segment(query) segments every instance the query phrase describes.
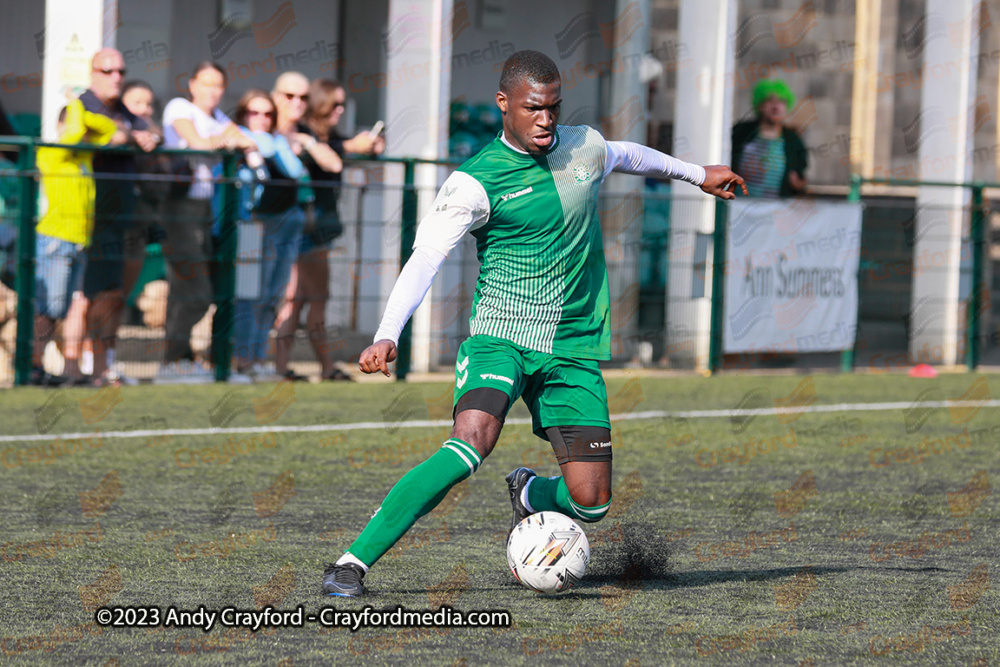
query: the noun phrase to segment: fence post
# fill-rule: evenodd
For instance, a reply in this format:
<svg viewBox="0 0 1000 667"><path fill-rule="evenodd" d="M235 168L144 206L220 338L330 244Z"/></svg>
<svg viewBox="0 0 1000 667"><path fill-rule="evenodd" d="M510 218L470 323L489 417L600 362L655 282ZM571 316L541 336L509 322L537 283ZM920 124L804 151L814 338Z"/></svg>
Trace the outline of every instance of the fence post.
<svg viewBox="0 0 1000 667"><path fill-rule="evenodd" d="M977 183L972 186L972 210L970 228L972 255L972 270L971 291L967 307L966 320L966 368L971 371L976 369L979 363L981 309L983 305L982 290L986 287L984 283L984 271L983 252L985 245L985 232L983 202L983 184Z"/></svg>
<svg viewBox="0 0 1000 667"><path fill-rule="evenodd" d="M407 158L404 162L404 180L402 196L402 207L400 261L400 270L412 255L412 247L415 240L417 224L417 193L415 187L415 161ZM405 325L401 333L397 350L396 374L398 382L405 380L410 369L411 361L412 335L412 317Z"/></svg>
<svg viewBox="0 0 1000 667"><path fill-rule="evenodd" d="M235 179L238 155L228 152L223 155L223 181L216 186L223 188L220 209L220 234L214 260L216 264L215 298L216 310L213 318L212 331L212 354L216 382L226 382L230 375L233 350L233 333L237 239L236 209L237 203Z"/></svg>
<svg viewBox="0 0 1000 667"><path fill-rule="evenodd" d="M713 250L710 333L709 348L709 371L715 373L721 366L723 334L724 298L727 232L727 207L725 201L721 199L716 199L715 206L715 220L713 234Z"/></svg>
<svg viewBox="0 0 1000 667"><path fill-rule="evenodd" d="M22 386L29 383L33 362L34 332L34 291L36 271L36 244L35 221L37 205L37 186L34 142L29 140L27 144L20 147L18 159L18 168L20 176L20 212L18 242L18 269L16 283L18 297L16 347L15 354L15 386Z"/></svg>
<svg viewBox="0 0 1000 667"><path fill-rule="evenodd" d="M857 332L859 328L858 320L860 312L856 313L856 323L854 340L849 348L845 348L842 352L841 357L841 372L848 373L853 371L855 352L857 344ZM850 179L848 198L848 202L861 202L861 190L862 178L860 174L851 174ZM859 286L862 268L862 263L859 256L859 261L856 279ZM863 221L862 223L862 234L863 232Z"/></svg>

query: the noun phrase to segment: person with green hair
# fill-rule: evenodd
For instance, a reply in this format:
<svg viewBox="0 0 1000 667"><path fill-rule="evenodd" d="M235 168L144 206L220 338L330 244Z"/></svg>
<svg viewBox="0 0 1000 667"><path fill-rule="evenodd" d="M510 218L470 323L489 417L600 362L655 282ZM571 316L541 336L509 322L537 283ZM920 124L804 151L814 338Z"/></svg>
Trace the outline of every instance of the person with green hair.
<svg viewBox="0 0 1000 667"><path fill-rule="evenodd" d="M753 92L753 106L756 113L755 119L735 124L732 133L732 168L744 177L751 197L768 198L788 197L804 193L807 185L804 173L807 166L807 151L801 138L795 130L785 125L786 115L789 109L794 106L795 95L784 81L776 79L765 79L758 82Z"/></svg>

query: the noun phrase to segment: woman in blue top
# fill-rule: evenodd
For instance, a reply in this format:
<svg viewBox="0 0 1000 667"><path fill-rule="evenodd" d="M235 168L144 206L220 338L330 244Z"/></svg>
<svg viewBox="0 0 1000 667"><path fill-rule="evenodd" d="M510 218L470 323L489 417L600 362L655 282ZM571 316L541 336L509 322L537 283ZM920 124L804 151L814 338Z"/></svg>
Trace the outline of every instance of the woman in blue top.
<svg viewBox="0 0 1000 667"><path fill-rule="evenodd" d="M289 279L291 268L297 257L306 215L298 203L299 180L306 172L289 139L276 131L278 116L277 109L268 92L253 88L244 94L238 104L234 119L242 132L256 144L258 151L249 153L246 159L247 187L241 188L243 206L239 216L245 219L248 213L262 226L259 272L250 272L242 277L254 280L254 285L238 284L237 292L251 298L237 299L234 334L236 364L230 382L247 383L264 374L261 364L266 358L268 338L279 303ZM244 226L240 233L247 234L251 228Z"/></svg>
<svg viewBox="0 0 1000 667"><path fill-rule="evenodd" d="M361 131L352 138L340 135L337 127L346 106L346 92L340 83L325 79L317 79L308 85L308 108L298 129L303 133L302 140L304 146L309 147L308 155L303 155L303 162L310 175L314 196L315 224L304 232L299 254L286 295L286 303L280 314L275 350L276 369L279 375L291 380L303 380L307 378L289 369L288 364L303 309L308 306L305 325L309 340L321 368L321 378L325 380L351 380L350 376L334 365L328 342L325 314L329 297L330 271L329 250L334 240L343 230L337 210L344 153L375 155L384 152L385 141L380 135Z"/></svg>

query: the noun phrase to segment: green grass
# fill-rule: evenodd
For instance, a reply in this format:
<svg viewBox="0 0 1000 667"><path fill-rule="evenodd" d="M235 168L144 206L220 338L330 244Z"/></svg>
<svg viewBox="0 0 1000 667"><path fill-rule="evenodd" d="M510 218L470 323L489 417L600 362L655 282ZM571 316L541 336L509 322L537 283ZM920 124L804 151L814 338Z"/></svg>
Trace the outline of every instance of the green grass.
<svg viewBox="0 0 1000 667"><path fill-rule="evenodd" d="M1000 423L1000 409L814 413L776 417L623 420L615 424L615 503L608 519L585 528L593 546L589 573L576 591L553 598L540 597L516 585L505 565L503 537L510 516L504 474L525 463L550 476L558 471L547 444L533 437L528 426L509 424L481 470L416 527L365 579L371 594L359 602L320 596L321 568L347 547L394 481L441 444L446 427L400 428L400 421L447 417L449 386L383 384L246 388L141 386L120 392L9 390L0 399L3 435L38 435L40 418L46 439L0 443L5 595L0 603L0 664L172 664L196 660L205 664L524 664L936 664L996 664L998 595L994 585L954 609L947 589L983 571L997 580L998 494L972 496L967 516L955 516L947 494L966 488L983 469L991 485L1000 469L997 438L982 431ZM931 381L892 376L813 376L811 388L802 376L610 379L608 396L614 412L702 410L759 407L790 396L822 404L939 400L1000 395L997 376L949 375ZM459 610L509 609L516 628L443 630L283 628L253 634L232 629L97 629L80 590L92 600L119 605L257 609L260 602L313 613L322 606L425 609L444 602ZM214 423L231 427L387 422L384 428L344 431L94 439L81 443L60 442L58 434L135 428L208 429ZM924 444L938 449L918 463L886 460L883 453ZM275 484L283 489L284 506L257 495ZM905 642L927 632L924 645ZM520 403L511 415L527 416Z"/></svg>

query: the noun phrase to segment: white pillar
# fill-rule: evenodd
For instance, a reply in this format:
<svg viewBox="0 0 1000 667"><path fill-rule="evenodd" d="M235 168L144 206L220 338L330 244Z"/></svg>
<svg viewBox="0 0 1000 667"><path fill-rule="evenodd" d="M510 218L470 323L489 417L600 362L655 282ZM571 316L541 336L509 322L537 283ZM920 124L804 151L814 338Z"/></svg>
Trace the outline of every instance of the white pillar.
<svg viewBox="0 0 1000 667"><path fill-rule="evenodd" d="M956 183L971 180L975 101L980 23L978 13L984 4L974 0L927 0L927 15L959 18L958 23L949 23L947 35L931 36L924 46L924 84L921 95L921 112L915 126L904 128L904 132L919 141L920 179ZM912 361L951 365L959 362L964 346L962 327L964 323L959 291L963 222L967 217L964 211L970 200L970 191L961 188L923 186L918 193L910 323L910 353Z"/></svg>
<svg viewBox="0 0 1000 667"><path fill-rule="evenodd" d="M107 43L113 46L117 20L117 3L113 4L109 12L109 20L105 21L105 0L46 0L42 101L42 139L53 142L56 138L56 122L60 109L90 86L91 62L93 55Z"/></svg>
<svg viewBox="0 0 1000 667"><path fill-rule="evenodd" d="M720 0L710 3L699 0L681 0L679 11L679 40L688 46L693 67L678 69L674 138L676 157L698 164L729 164L733 100L734 51L733 44L737 14L737 0ZM669 271L667 289L667 349L673 351L672 360L701 369L707 367L710 335L711 305L711 273L704 274L705 286L704 297L692 298L695 281L694 254L697 234L711 234L714 228L715 199L686 184L677 184L672 190ZM708 253L709 267L712 254L709 245Z"/></svg>
<svg viewBox="0 0 1000 667"><path fill-rule="evenodd" d="M881 0L860 0L856 3L855 26L855 51L851 125L850 158L852 171L866 177L872 177L875 162L877 146L886 146L886 152L881 157L887 161L891 159L891 141L877 142L877 121L879 109L892 111L894 88L890 86L880 91L878 85L878 72L883 71L880 48ZM886 52L890 59L895 57L895 50L891 48Z"/></svg>
<svg viewBox="0 0 1000 667"><path fill-rule="evenodd" d="M611 296L612 353L616 358L624 354L634 358L637 353L634 342L638 321L640 244L643 218L642 192L644 177L624 174L611 174L603 188L607 195L602 216L606 257L609 271L609 292ZM625 66L612 74L609 107L601 123L606 139L614 141L630 141L645 145L647 141L647 91L641 76L642 57L649 51L651 14L649 0L617 0L614 43L611 62L625 62Z"/></svg>
<svg viewBox="0 0 1000 667"><path fill-rule="evenodd" d="M386 83L385 112L387 140L386 155L393 156L442 157L447 155L448 121L450 85L452 0L390 0L388 24L382 40L386 59ZM411 371L426 372L434 361L431 346L432 324L432 297L435 292L448 293L447 286L435 285L413 317L412 360ZM419 192L418 219L425 212L436 194L439 168L431 166L417 166L415 182ZM383 244L383 261L398 263L399 251L398 232L392 230L387 237L396 239L396 244ZM386 272L381 279L381 311L395 281L396 272ZM390 188L402 186L402 169L387 170L387 184ZM398 210L401 200L387 195L384 211Z"/></svg>

